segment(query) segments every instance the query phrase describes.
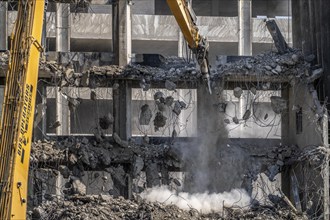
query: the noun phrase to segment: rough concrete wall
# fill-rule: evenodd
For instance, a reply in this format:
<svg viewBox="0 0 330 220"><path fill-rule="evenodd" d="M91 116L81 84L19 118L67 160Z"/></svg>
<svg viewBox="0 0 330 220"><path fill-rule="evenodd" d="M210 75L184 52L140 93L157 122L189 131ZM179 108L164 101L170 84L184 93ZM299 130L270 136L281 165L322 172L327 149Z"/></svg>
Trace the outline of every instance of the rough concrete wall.
<svg viewBox="0 0 330 220"><path fill-rule="evenodd" d="M289 89L289 101L288 105L289 125L288 131L289 137L289 144L297 144L299 147L304 148L311 145L322 146L323 144L323 140L321 127L319 127L317 122L318 118L316 117L316 113L312 110L314 105L313 98L310 93L307 85L303 83L298 83ZM303 129L301 134L297 134L296 129L296 110L300 107L302 108L303 116L302 120L303 124Z"/></svg>
<svg viewBox="0 0 330 220"><path fill-rule="evenodd" d="M289 16L291 13L291 0L266 0L268 1L260 0L253 0L252 3L252 13L253 17L255 17L259 15L265 15L268 17L273 18L276 16Z"/></svg>
<svg viewBox="0 0 330 220"><path fill-rule="evenodd" d="M133 1L132 12L134 14L155 15L155 0L135 0L137 1Z"/></svg>
<svg viewBox="0 0 330 220"><path fill-rule="evenodd" d="M132 40L141 40L178 41L179 35L179 28L173 16L145 15L132 15ZM111 14L104 14L78 13L71 16L71 38L100 39L112 39L112 18ZM208 37L209 41L214 42L238 42L237 29L238 21L237 17L198 17L198 25L202 34ZM253 42L266 43L272 43L273 41L264 23L261 19L253 19ZM276 21L279 27L287 41L291 42L291 20L283 19L277 19ZM56 28L55 21L55 13L47 13L47 37L55 37L55 32ZM8 33L11 33L17 14L16 12L9 12L8 21Z"/></svg>

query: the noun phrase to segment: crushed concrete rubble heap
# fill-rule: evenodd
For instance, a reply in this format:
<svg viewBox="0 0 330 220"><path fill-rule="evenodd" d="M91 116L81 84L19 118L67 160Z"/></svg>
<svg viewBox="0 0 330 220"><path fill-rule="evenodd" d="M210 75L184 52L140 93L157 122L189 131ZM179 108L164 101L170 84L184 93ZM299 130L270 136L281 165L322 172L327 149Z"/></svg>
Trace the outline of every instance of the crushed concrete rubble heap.
<svg viewBox="0 0 330 220"><path fill-rule="evenodd" d="M110 166L111 163L124 163L138 161L142 161L142 168L147 161L152 159L154 161L163 161L165 160L168 166L181 167L180 159L177 154L173 149L165 144L157 145L149 144L147 138L144 139L142 144L137 144L132 141L129 142L121 140L115 132L112 138L104 138L100 140L93 140L91 141L86 138L68 138L61 141L38 141L33 144L31 155L31 163L49 164L68 163L71 171L74 176L79 176L83 175L84 169L103 169Z"/></svg>
<svg viewBox="0 0 330 220"><path fill-rule="evenodd" d="M226 63L218 66L216 72L212 76L215 78L234 75L241 76L247 75L266 76L293 76L297 78L307 78L312 76L313 72L311 69L311 64L314 60L316 56L312 55L305 57L300 50L291 49L290 51L282 55L275 52L268 52L260 54L250 58L242 59L238 61L230 63Z"/></svg>
<svg viewBox="0 0 330 220"><path fill-rule="evenodd" d="M34 208L34 210L29 213L29 219L39 219L58 220L65 219L78 220L82 219L87 220L97 219L102 220L111 219L115 220L124 219L130 220L141 219L151 220L176 219L181 220L218 219L271 219L269 220L287 219L300 220L305 218L294 213L287 207L283 201L278 201L272 205L264 206L256 204L247 209L229 208L224 208L223 213L219 213L201 214L197 209L182 210L174 205L166 205L159 203L153 203L143 200L137 196L134 200L126 200L122 197L114 198L110 196L101 195L99 196L95 195L93 196L72 196L66 199L51 198L50 200L45 202L40 206Z"/></svg>

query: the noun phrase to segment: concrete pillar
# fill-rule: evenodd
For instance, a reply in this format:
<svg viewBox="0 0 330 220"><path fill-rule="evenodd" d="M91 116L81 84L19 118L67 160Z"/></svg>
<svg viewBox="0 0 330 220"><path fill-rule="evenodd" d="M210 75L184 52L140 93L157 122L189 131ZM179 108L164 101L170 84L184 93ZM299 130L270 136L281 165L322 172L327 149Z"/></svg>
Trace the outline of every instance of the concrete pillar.
<svg viewBox="0 0 330 220"><path fill-rule="evenodd" d="M0 51L3 50L7 50L8 48L8 41L7 24L7 2L0 2Z"/></svg>
<svg viewBox="0 0 330 220"><path fill-rule="evenodd" d="M251 20L252 12L252 0L239 0L238 4L239 30L239 55L242 56L248 56L252 55L252 30L251 32L252 26L252 18Z"/></svg>
<svg viewBox="0 0 330 220"><path fill-rule="evenodd" d="M131 43L131 0L117 0L112 6L112 28L113 52L115 56L114 62L118 65L123 66L129 64L131 61L132 48Z"/></svg>
<svg viewBox="0 0 330 220"><path fill-rule="evenodd" d="M158 186L160 186L160 180L158 167L157 163L150 161L146 163L146 177L147 187L150 188Z"/></svg>
<svg viewBox="0 0 330 220"><path fill-rule="evenodd" d="M70 50L70 4L66 4L58 3L56 5L56 51L59 52L69 52Z"/></svg>
<svg viewBox="0 0 330 220"><path fill-rule="evenodd" d="M131 132L132 128L131 123L131 100L132 94L131 83L127 81L120 81L115 83L115 85L113 89L113 114L114 118L113 131L117 133L121 139L126 140L128 140L131 136Z"/></svg>
<svg viewBox="0 0 330 220"><path fill-rule="evenodd" d="M184 47L185 47L185 40L181 31L180 29L179 31L178 46L178 57L184 57L184 53L186 53L186 51Z"/></svg>
<svg viewBox="0 0 330 220"><path fill-rule="evenodd" d="M60 122L60 126L56 128L56 134L59 135L69 135L70 133L70 114L68 106L68 102L63 95L68 93L68 88L62 87L60 92L59 88L60 89L59 87L56 87L56 92L55 96L56 102L56 120Z"/></svg>
<svg viewBox="0 0 330 220"><path fill-rule="evenodd" d="M324 220L329 220L330 218L330 208L329 204L330 202L329 195L330 197L329 190L330 185L329 182L329 177L330 179L329 170L329 155L326 155L325 162L323 166L322 167L324 189L323 192L323 204L325 204L323 207L324 216ZM329 148L329 140L328 127L328 115L326 112L323 117L323 123L322 121L323 127L323 137L324 147Z"/></svg>

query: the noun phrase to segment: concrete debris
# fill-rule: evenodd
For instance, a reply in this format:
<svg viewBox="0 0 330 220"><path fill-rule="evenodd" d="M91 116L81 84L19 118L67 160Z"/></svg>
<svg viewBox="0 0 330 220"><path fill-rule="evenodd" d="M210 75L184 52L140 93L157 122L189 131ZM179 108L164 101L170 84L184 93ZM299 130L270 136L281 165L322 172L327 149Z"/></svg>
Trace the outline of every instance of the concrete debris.
<svg viewBox="0 0 330 220"><path fill-rule="evenodd" d="M137 195L131 200L126 200L122 197L115 198L108 195L90 195L84 196L74 195L66 198L54 198L33 209L28 215L28 219L42 220L40 219L61 220L67 219L78 220L82 219L89 220L97 219L102 220L106 220L110 219L117 220L125 219L129 220L142 219L150 219L159 220L166 219L185 220L222 219L258 219L281 220L289 219L296 220L302 220L307 219L305 216L296 214L287 204L283 198L271 196L272 205L261 205L257 203L253 204L250 208L244 209L232 207L224 207L223 212L216 212L204 214L195 209L183 210L174 205L167 205L160 203L156 203L148 202L142 199Z"/></svg>
<svg viewBox="0 0 330 220"><path fill-rule="evenodd" d="M257 91L255 87L251 87L250 90L253 95L256 95Z"/></svg>
<svg viewBox="0 0 330 220"><path fill-rule="evenodd" d="M214 78L220 78L224 76L240 75L244 76L249 75L255 75L256 77L269 76L273 76L294 77L303 79L304 78L309 77L309 71L311 67L310 63L304 60L301 50L291 49L282 55L278 53L274 52L268 52L260 54L256 56L244 59L239 60L235 62L231 62L220 65L217 68L217 73L211 76ZM252 65L252 68L248 67L247 64ZM307 75L305 74L307 69Z"/></svg>
<svg viewBox="0 0 330 220"><path fill-rule="evenodd" d="M164 116L161 112L157 112L156 115L155 120L154 118L154 123L155 131L156 131L160 130L158 129L164 127L166 125L167 117Z"/></svg>
<svg viewBox="0 0 330 220"><path fill-rule="evenodd" d="M55 122L50 124L49 127L51 129L55 129L60 126L61 126L61 123L59 121L55 121Z"/></svg>
<svg viewBox="0 0 330 220"><path fill-rule="evenodd" d="M234 88L233 92L235 97L238 98L240 98L243 92L243 90L239 87L235 87L237 88Z"/></svg>
<svg viewBox="0 0 330 220"><path fill-rule="evenodd" d="M174 102L174 98L172 96L168 96L167 98L166 96L165 103L167 106L172 106L173 102Z"/></svg>
<svg viewBox="0 0 330 220"><path fill-rule="evenodd" d="M164 94L162 92L158 91L154 94L154 100L156 101L157 100L161 100L159 99L164 98Z"/></svg>
<svg viewBox="0 0 330 220"><path fill-rule="evenodd" d="M72 184L72 190L73 194L82 195L80 196L86 195L86 185L82 183L82 182L79 178L72 176L70 177L70 181Z"/></svg>
<svg viewBox="0 0 330 220"><path fill-rule="evenodd" d="M60 165L58 168L59 172L61 173L64 178L69 178L70 174L70 171L68 167L64 165Z"/></svg>
<svg viewBox="0 0 330 220"><path fill-rule="evenodd" d="M111 113L108 113L108 114L100 118L99 119L99 124L101 128L105 130L109 128L111 124L112 125L114 122L114 118Z"/></svg>
<svg viewBox="0 0 330 220"><path fill-rule="evenodd" d="M113 138L116 143L120 146L124 148L127 148L128 146L128 142L121 139L119 136L115 131L113 134Z"/></svg>
<svg viewBox="0 0 330 220"><path fill-rule="evenodd" d="M247 110L246 111L244 114L242 119L246 121L247 120L250 118L251 112L249 109Z"/></svg>
<svg viewBox="0 0 330 220"><path fill-rule="evenodd" d="M141 110L139 118L139 124L142 125L149 125L150 121L152 117L152 112L148 104L146 104L141 107Z"/></svg>
<svg viewBox="0 0 330 220"><path fill-rule="evenodd" d="M232 118L232 120L235 124L239 124L239 121L237 117L236 116Z"/></svg>
<svg viewBox="0 0 330 220"><path fill-rule="evenodd" d="M173 82L169 80L166 80L165 83L165 88L170 91L174 91L176 88L176 84Z"/></svg>
<svg viewBox="0 0 330 220"><path fill-rule="evenodd" d="M93 90L91 90L90 97L91 100L95 101L97 98L96 92Z"/></svg>
<svg viewBox="0 0 330 220"><path fill-rule="evenodd" d="M276 114L280 114L285 110L287 109L287 100L284 99L278 96L272 96L270 97L271 101L271 106L273 110Z"/></svg>

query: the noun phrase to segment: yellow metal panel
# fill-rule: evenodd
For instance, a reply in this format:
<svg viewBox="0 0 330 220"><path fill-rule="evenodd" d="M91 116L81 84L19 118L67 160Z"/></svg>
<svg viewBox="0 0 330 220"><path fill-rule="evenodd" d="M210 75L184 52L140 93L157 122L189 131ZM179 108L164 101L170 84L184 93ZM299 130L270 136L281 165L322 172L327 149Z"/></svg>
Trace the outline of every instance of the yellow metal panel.
<svg viewBox="0 0 330 220"><path fill-rule="evenodd" d="M167 0L167 3L175 18L183 34L183 35L191 48L197 48L200 39L199 38L198 30L196 26L193 22L190 16L185 0Z"/></svg>
<svg viewBox="0 0 330 220"><path fill-rule="evenodd" d="M28 178L29 164L31 146L34 115L40 53L40 47L39 43L41 39L45 4L44 0L29 0L25 3L20 0L17 19L14 31L12 37L11 56L6 81L5 98L3 108L1 126L1 144L0 148L1 152L0 163L1 188L0 203L0 219L26 219Z"/></svg>
<svg viewBox="0 0 330 220"><path fill-rule="evenodd" d="M30 0L32 8L31 20L29 25L33 25L30 27L31 33L28 43L30 45L30 49L26 66L26 75L23 93L23 97L20 115L18 139L15 146L16 152L14 165L13 182L12 207L11 214L13 219L26 219L28 177L29 163L33 129L35 106L38 76L40 52L40 48L38 44L41 40L44 17L44 10L45 4L44 0Z"/></svg>

